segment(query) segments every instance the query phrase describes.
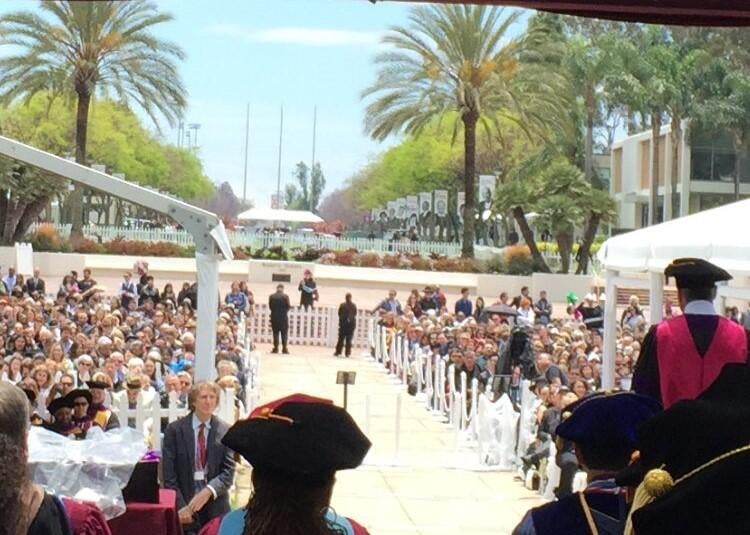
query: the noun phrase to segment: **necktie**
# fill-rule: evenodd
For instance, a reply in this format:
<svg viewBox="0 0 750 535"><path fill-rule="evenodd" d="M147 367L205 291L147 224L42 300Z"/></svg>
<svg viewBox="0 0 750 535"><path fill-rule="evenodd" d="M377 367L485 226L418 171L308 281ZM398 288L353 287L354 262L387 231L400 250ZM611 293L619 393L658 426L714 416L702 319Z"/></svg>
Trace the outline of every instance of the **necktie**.
<svg viewBox="0 0 750 535"><path fill-rule="evenodd" d="M197 441L198 445L198 455L196 461L198 470L203 470L206 464L206 452L207 454L206 445L205 428L205 424L201 423L199 426L198 439Z"/></svg>

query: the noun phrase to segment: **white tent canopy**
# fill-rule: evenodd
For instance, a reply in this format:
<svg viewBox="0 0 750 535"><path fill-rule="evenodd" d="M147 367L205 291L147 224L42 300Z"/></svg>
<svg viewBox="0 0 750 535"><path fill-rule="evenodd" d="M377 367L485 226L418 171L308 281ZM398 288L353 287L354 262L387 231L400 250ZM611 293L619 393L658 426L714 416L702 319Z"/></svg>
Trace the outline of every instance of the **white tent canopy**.
<svg viewBox="0 0 750 535"><path fill-rule="evenodd" d="M238 215L239 221L271 221L298 223L321 223L325 221L322 218L309 211L265 208L252 208Z"/></svg>
<svg viewBox="0 0 750 535"><path fill-rule="evenodd" d="M750 211L750 200L743 200L610 238L604 242L597 255L606 271L606 294L608 298L605 305L602 383L605 389L614 387L615 368L617 288L648 288L650 297L650 322L654 324L661 321L663 312L664 269L674 258L687 257L702 258L718 265L737 277L750 277L750 237L744 226L745 217ZM719 308L726 297L748 298L750 294L746 288L725 285L718 288L717 297ZM631 276L635 273L648 274L648 280Z"/></svg>
<svg viewBox="0 0 750 535"><path fill-rule="evenodd" d="M653 226L641 229L611 238L604 242L597 254L605 269L630 272L662 272L673 259L683 257L694 257L706 259L720 266L736 276L750 275L750 235L744 226L745 218L750 212L750 200L743 200Z"/></svg>

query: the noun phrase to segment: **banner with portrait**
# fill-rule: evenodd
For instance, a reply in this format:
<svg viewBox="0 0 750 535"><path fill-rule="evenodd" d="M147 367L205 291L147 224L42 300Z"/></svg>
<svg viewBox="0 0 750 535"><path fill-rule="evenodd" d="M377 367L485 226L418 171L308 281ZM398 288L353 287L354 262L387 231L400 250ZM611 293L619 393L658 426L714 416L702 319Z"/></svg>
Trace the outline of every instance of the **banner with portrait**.
<svg viewBox="0 0 750 535"><path fill-rule="evenodd" d="M388 221L391 222L396 220L397 212L397 202L395 201L388 201L387 204L387 213Z"/></svg>
<svg viewBox="0 0 750 535"><path fill-rule="evenodd" d="M396 200L397 205L396 214L396 218L400 221L405 221L407 218L407 210L406 199L407 198L403 197Z"/></svg>
<svg viewBox="0 0 750 535"><path fill-rule="evenodd" d="M437 190L434 192L435 212L437 216L442 218L448 215L448 190Z"/></svg>
<svg viewBox="0 0 750 535"><path fill-rule="evenodd" d="M478 213L482 214L486 211L491 209L497 180L494 175L479 175L479 184Z"/></svg>
<svg viewBox="0 0 750 535"><path fill-rule="evenodd" d="M411 195L406 197L406 204L407 222L405 226L406 230L417 229L419 225L419 197L416 195Z"/></svg>
<svg viewBox="0 0 750 535"><path fill-rule="evenodd" d="M465 192L459 191L457 194L456 204L457 216L459 221L463 222L464 215L465 197Z"/></svg>
<svg viewBox="0 0 750 535"><path fill-rule="evenodd" d="M418 197L419 199L419 215L422 216L427 215L431 212L432 208L432 193L428 192L421 192Z"/></svg>

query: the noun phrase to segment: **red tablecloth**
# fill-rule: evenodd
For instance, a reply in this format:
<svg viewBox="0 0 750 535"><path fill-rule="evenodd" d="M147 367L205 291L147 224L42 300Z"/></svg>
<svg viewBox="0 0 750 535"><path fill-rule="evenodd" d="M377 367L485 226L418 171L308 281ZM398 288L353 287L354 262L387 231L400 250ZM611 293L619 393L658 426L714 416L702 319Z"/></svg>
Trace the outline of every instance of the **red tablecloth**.
<svg viewBox="0 0 750 535"><path fill-rule="evenodd" d="M126 513L108 522L113 535L131 535L135 534L162 535L181 535L181 530L176 505L176 494L174 490L160 489L159 504L141 503L128 503Z"/></svg>

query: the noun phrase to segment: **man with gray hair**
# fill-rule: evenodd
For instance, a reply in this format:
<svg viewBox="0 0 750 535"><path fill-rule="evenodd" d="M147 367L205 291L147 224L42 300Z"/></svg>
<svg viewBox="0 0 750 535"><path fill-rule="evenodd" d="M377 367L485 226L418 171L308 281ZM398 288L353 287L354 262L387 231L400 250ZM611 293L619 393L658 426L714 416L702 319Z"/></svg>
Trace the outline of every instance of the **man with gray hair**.
<svg viewBox="0 0 750 535"><path fill-rule="evenodd" d="M233 482L235 466L232 452L220 442L228 429L228 425L213 414L218 404L221 392L215 383L200 381L193 386L188 396L189 414L168 425L164 434L162 463L165 487L176 491L179 516L185 534L197 533L201 527L217 516L221 516L230 510L228 491Z"/></svg>

